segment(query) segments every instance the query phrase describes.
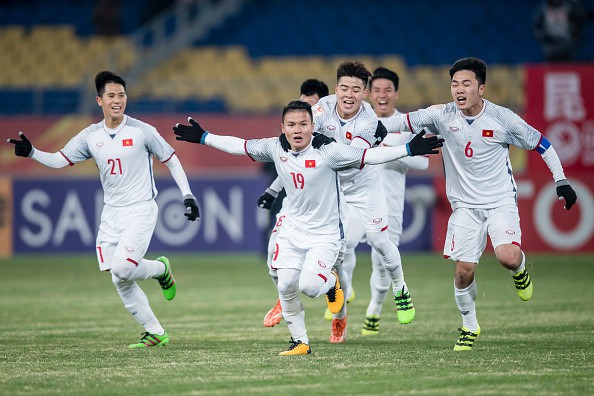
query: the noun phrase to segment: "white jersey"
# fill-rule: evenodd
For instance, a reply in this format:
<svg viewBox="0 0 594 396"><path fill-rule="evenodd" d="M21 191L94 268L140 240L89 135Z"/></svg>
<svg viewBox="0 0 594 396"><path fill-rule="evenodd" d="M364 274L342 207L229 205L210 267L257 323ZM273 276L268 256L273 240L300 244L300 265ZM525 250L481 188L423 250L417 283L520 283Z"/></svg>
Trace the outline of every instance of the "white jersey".
<svg viewBox="0 0 594 396"><path fill-rule="evenodd" d="M115 206L126 206L137 202L150 200L155 198L157 194L153 174L153 155L161 162L167 162L174 154L174 150L163 138L153 126L128 116L124 116L122 123L115 129L106 128L104 120L99 123L91 125L80 132L69 141L61 151L62 155L68 160L71 165L93 157L99 170L101 183L103 187L105 204Z"/></svg>
<svg viewBox="0 0 594 396"><path fill-rule="evenodd" d="M460 207L471 208L492 208L510 204L516 204L517 190L509 156L509 145L514 145L523 149L532 150L539 144L541 133L529 125L516 114L510 110L483 99L484 107L476 117L465 117L453 102L443 105L438 105L406 114L408 131L419 132L424 128L440 136L445 140L442 150L446 179L446 193L453 210Z"/></svg>
<svg viewBox="0 0 594 396"><path fill-rule="evenodd" d="M350 145L356 139L362 139L370 148L375 142L375 135L378 123L378 119L370 104L366 102L363 103L358 113L353 117L347 120L342 119L337 112L337 100L336 95L330 95L320 99L312 108L315 132L323 133L325 135L333 138L338 142L343 144ZM380 168L376 166L366 166L362 170L352 169L344 170L339 173L344 192L348 201L350 195L369 191L370 187L377 183L380 176Z"/></svg>
<svg viewBox="0 0 594 396"><path fill-rule="evenodd" d="M344 239L344 227L342 215L343 200L337 171L353 167L360 168L363 164L366 149L351 147L333 143L323 146L319 149L315 149L311 146L299 152L285 152L277 138L247 140L245 146L246 153L253 159L257 161L273 161L282 184L285 189L288 200L283 201L283 211L285 216L281 230L294 228L313 237L334 240Z"/></svg>

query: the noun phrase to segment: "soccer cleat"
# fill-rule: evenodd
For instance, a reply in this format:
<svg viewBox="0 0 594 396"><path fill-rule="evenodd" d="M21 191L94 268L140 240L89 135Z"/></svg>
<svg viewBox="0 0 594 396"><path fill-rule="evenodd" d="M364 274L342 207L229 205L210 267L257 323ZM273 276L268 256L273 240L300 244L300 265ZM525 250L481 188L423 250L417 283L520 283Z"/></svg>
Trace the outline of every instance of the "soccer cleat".
<svg viewBox="0 0 594 396"><path fill-rule="evenodd" d="M468 351L472 350L475 341L480 334L480 325L475 332L470 331L465 327L463 327L458 329L461 333L457 341L456 341L453 351Z"/></svg>
<svg viewBox="0 0 594 396"><path fill-rule="evenodd" d="M275 305L271 308L265 316L263 323L264 327L273 327L281 322L282 318L282 308L280 303L280 299L277 299L277 301Z"/></svg>
<svg viewBox="0 0 594 396"><path fill-rule="evenodd" d="M311 352L309 345L304 343L300 341L294 341L291 337L291 345L287 350L280 353L278 354L281 356L286 356L301 355L310 354Z"/></svg>
<svg viewBox="0 0 594 396"><path fill-rule="evenodd" d="M376 315L369 315L371 316L366 316L364 326L360 333L363 335L375 335L379 334L379 325L380 317Z"/></svg>
<svg viewBox="0 0 594 396"><path fill-rule="evenodd" d="M141 339L139 343L131 344L127 347L130 349L143 348L147 348L159 346L166 346L169 342L169 338L167 332L162 335L158 335L147 332L142 334Z"/></svg>
<svg viewBox="0 0 594 396"><path fill-rule="evenodd" d="M330 343L341 343L345 341L347 333L347 316L341 319L333 319L332 322L330 339Z"/></svg>
<svg viewBox="0 0 594 396"><path fill-rule="evenodd" d="M395 301L397 312L397 317L398 321L402 324L406 324L411 323L415 316L415 311L409 291L404 292L404 285L401 290L396 293L395 297Z"/></svg>
<svg viewBox="0 0 594 396"><path fill-rule="evenodd" d="M344 293L341 287L337 271L335 270L330 271L335 275L336 280L335 284L326 294L328 308L333 315L340 312L344 304Z"/></svg>
<svg viewBox="0 0 594 396"><path fill-rule="evenodd" d="M333 320L333 315L327 307L324 314L324 318L329 321ZM354 300L355 298L355 292L353 291L350 297L346 300L347 304Z"/></svg>
<svg viewBox="0 0 594 396"><path fill-rule="evenodd" d="M175 280L172 274L171 267L170 263L167 257L161 256L156 260L163 262L165 266L165 270L164 274L154 278L158 280L158 281L162 289L163 294L166 300L171 300L175 297L176 293L176 287Z"/></svg>
<svg viewBox="0 0 594 396"><path fill-rule="evenodd" d="M526 301L530 300L532 296L533 290L533 286L529 275L526 269L524 269L517 274L512 276L515 284L516 291L521 300Z"/></svg>

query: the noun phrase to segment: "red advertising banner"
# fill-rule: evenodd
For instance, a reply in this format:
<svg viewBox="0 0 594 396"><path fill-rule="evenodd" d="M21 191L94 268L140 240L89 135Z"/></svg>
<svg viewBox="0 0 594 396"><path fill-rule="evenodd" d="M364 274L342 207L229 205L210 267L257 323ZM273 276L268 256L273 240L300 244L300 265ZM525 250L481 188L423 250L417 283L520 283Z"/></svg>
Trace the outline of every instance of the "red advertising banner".
<svg viewBox="0 0 594 396"><path fill-rule="evenodd" d="M559 156L568 176L575 172L594 171L594 64L543 64L543 65L526 65L526 105L525 118L527 122L546 136L552 143ZM546 170L546 164L537 156L530 156L528 166L530 171Z"/></svg>
<svg viewBox="0 0 594 396"><path fill-rule="evenodd" d="M575 206L568 211L563 208L563 203L557 198L555 185L548 170L542 174L529 177L515 177L518 189L518 204L522 234L522 249L527 252L594 252L594 179L582 172L571 178L571 183L577 194L578 200ZM445 178L436 178L434 182L438 198L433 217L433 247L435 251L442 252L449 217L451 213L451 208L445 194ZM493 253L490 243L484 252ZM533 153L530 157L539 157Z"/></svg>

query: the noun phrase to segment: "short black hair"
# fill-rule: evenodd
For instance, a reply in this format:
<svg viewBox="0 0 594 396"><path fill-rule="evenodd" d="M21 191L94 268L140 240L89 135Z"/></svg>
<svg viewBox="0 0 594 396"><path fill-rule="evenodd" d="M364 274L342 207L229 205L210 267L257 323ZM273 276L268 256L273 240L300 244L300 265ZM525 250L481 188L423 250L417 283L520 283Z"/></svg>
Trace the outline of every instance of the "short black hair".
<svg viewBox="0 0 594 396"><path fill-rule="evenodd" d="M108 71L101 71L96 75L95 80L95 84L98 96L101 97L105 91L105 85L108 83L112 83L121 84L126 90L126 83L124 79L118 75L112 72Z"/></svg>
<svg viewBox="0 0 594 396"><path fill-rule="evenodd" d="M311 105L303 101L299 100L294 100L290 102L283 108L282 117L282 122L284 122L285 114L289 112L290 111L299 111L301 110L306 111L309 113L310 119L313 123L313 114L311 109Z"/></svg>
<svg viewBox="0 0 594 396"><path fill-rule="evenodd" d="M371 76L371 72L367 69L363 63L356 61L345 61L338 66L337 71L337 82L342 77L354 77L359 79L363 81L366 88Z"/></svg>
<svg viewBox="0 0 594 396"><path fill-rule="evenodd" d="M307 79L301 84L300 91L300 95L311 96L317 94L319 98L321 98L329 95L329 89L327 85L322 81L315 79Z"/></svg>
<svg viewBox="0 0 594 396"><path fill-rule="evenodd" d="M393 71L384 67L379 67L375 69L371 78L370 85L373 86L373 81L377 79L386 79L392 81L395 91L398 91L399 87L399 77L396 72Z"/></svg>
<svg viewBox="0 0 594 396"><path fill-rule="evenodd" d="M450 78L452 79L455 73L462 70L466 70L474 72L477 79L480 85L484 85L486 82L487 65L484 61L478 58L472 57L468 57L457 60L452 66L449 71Z"/></svg>

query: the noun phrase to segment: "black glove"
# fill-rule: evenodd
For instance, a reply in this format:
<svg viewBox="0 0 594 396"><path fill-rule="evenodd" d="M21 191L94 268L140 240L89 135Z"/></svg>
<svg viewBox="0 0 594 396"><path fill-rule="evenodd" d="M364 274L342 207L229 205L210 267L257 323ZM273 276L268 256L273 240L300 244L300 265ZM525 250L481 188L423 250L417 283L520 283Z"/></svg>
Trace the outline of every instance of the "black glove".
<svg viewBox="0 0 594 396"><path fill-rule="evenodd" d="M8 139L7 138L7 142L10 143L15 144L15 156L28 157L32 154L33 148L31 142L27 139L23 132L19 132L19 136L22 140Z"/></svg>
<svg viewBox="0 0 594 396"><path fill-rule="evenodd" d="M407 144L407 150L411 156L423 155L430 154L436 154L440 152L437 149L443 146L444 139L439 138L436 136L431 136L426 138L422 138L426 133L424 129L414 136Z"/></svg>
<svg viewBox="0 0 594 396"><path fill-rule="evenodd" d="M374 146L377 146L384 140L388 133L387 129L385 127L382 122L378 120L378 124L375 135L374 136L376 140Z"/></svg>
<svg viewBox="0 0 594 396"><path fill-rule="evenodd" d="M560 200L565 198L565 202L564 209L569 210L574 205L577 199L577 195L573 189L566 180L559 182L565 182L566 184L556 186L556 192Z"/></svg>
<svg viewBox="0 0 594 396"><path fill-rule="evenodd" d="M291 147L284 133L281 133L279 140L282 148L285 152L289 152L288 151Z"/></svg>
<svg viewBox="0 0 594 396"><path fill-rule="evenodd" d="M184 198L183 203L186 208L186 212L184 214L188 219L190 221L194 221L198 219L199 219L199 209L197 205L194 197L189 195Z"/></svg>
<svg viewBox="0 0 594 396"><path fill-rule="evenodd" d="M312 145L315 149L318 149L324 145L337 141L333 138L331 138L323 134L317 132L313 134Z"/></svg>
<svg viewBox="0 0 594 396"><path fill-rule="evenodd" d="M258 207L270 210L276 197L269 192L273 192L271 190L267 189L263 194L259 196L257 203Z"/></svg>
<svg viewBox="0 0 594 396"><path fill-rule="evenodd" d="M180 140L189 142L193 143L197 143L204 144L204 137L209 133L206 131L195 121L190 117L188 117L188 121L189 121L191 125L184 125L177 123L173 128L174 133L176 136L176 140Z"/></svg>

